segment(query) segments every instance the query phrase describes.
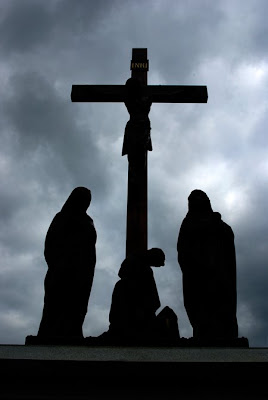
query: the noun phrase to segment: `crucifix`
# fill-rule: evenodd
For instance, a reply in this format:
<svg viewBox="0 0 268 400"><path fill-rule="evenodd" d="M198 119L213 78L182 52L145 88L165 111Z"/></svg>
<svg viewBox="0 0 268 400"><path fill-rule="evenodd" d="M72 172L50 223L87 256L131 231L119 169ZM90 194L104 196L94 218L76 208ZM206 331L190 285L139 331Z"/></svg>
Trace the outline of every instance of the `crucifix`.
<svg viewBox="0 0 268 400"><path fill-rule="evenodd" d="M72 102L124 102L130 115L129 121L126 123L122 152L122 156L127 155L128 159L128 183L127 206L126 241L126 256L134 252L146 250L148 241L147 226L147 180L148 170L147 161L148 151L152 151L152 145L150 131L151 130L149 116L150 108L152 103L206 103L208 98L206 86L152 85L147 85L147 73L149 69L149 62L146 48L132 48L132 59L130 63L131 76L127 81L125 85L72 85L71 98Z"/></svg>

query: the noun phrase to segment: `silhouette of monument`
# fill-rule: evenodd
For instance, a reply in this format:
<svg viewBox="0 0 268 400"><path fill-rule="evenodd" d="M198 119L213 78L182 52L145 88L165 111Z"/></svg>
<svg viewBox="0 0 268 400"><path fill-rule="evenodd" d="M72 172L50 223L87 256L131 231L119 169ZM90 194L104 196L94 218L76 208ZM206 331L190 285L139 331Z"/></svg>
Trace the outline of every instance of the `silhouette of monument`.
<svg viewBox="0 0 268 400"><path fill-rule="evenodd" d="M132 335L136 338L152 337L161 331L163 335L178 339L179 335L176 315L169 307L165 307L156 319L156 311L160 305L157 290L150 266L156 266L155 261L149 260L153 252L147 249L147 153L152 150L151 131L149 116L152 103L185 103L192 102L207 103L207 86L147 86L147 73L149 69L149 61L147 57L147 49L132 49L132 58L130 66L132 73L125 85L73 85L71 96L72 102L124 102L130 116L125 128L122 154L128 156L128 184L126 238L126 258L120 269L121 280L115 285L110 312L110 331L117 332L118 337ZM85 212L89 204L82 195L80 198L83 211L77 218L81 223L75 224L74 209L68 214L65 206L59 215L66 215L66 219L57 215L51 225L46 240L46 244L50 243L50 249L44 252L49 267L45 282L45 294L43 314L37 337L43 340L51 337L83 339L82 325L85 317L93 279L96 260L95 246L96 234L93 222ZM73 226L69 233L65 224L66 220ZM56 220L63 221L61 227L57 229ZM59 249L63 249L64 261L59 255ZM79 193L85 194L85 188L80 188ZM32 342L29 336L25 344ZM124 290L129 284L129 293ZM143 302L139 304L139 297L143 298ZM71 289L73 295L68 297ZM53 245L53 241L61 246ZM140 318L136 315L137 308ZM85 243L88 236L87 246Z"/></svg>
<svg viewBox="0 0 268 400"><path fill-rule="evenodd" d="M178 260L183 276L183 292L185 308L193 329L193 338L199 340L221 339L226 340L236 339L238 335L238 327L236 315L237 307L236 274L236 257L233 230L221 218L221 214L212 210L210 201L205 192L196 189L192 191L188 198L188 212L181 225L177 242Z"/></svg>
<svg viewBox="0 0 268 400"><path fill-rule="evenodd" d="M93 280L96 261L96 252L95 247L97 235L92 218L86 213L91 201L91 191L84 187L76 187L71 193L60 211L54 217L49 227L45 240L44 256L48 266L48 270L45 278L44 287L45 291L43 312L37 336L37 342L52 343L76 340L77 341L83 339L83 334L82 327L87 310Z"/></svg>

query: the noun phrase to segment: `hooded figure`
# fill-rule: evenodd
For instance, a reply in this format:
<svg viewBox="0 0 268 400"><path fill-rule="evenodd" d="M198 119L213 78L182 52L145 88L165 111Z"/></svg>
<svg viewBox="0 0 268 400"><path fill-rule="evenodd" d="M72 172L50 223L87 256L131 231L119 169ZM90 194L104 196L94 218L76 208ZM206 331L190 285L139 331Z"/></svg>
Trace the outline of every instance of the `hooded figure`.
<svg viewBox="0 0 268 400"><path fill-rule="evenodd" d="M161 305L153 273L151 266L159 267L165 265L165 254L161 249L153 248L144 252L131 255L124 260L118 274L121 279L116 283L113 291L110 311L109 316L110 325L109 330L110 335L117 338L132 339L142 339L149 337L153 334L154 326L156 319L156 312Z"/></svg>
<svg viewBox="0 0 268 400"><path fill-rule="evenodd" d="M93 280L96 261L96 252L95 248L97 236L93 221L86 213L91 201L91 194L90 190L84 187L77 187L72 192L63 206L60 212L56 214L48 230L45 240L44 256L48 266L48 270L46 275L44 284L45 292L43 313L38 333L38 337L83 337L82 327L86 313Z"/></svg>
<svg viewBox="0 0 268 400"><path fill-rule="evenodd" d="M193 328L193 338L235 339L238 335L238 328L236 315L237 303L236 280L236 260L234 240L232 228L223 221L219 212L213 212L208 196L203 191L195 189L188 197L188 212L181 225L177 241L178 261L182 271L184 304L188 317Z"/></svg>

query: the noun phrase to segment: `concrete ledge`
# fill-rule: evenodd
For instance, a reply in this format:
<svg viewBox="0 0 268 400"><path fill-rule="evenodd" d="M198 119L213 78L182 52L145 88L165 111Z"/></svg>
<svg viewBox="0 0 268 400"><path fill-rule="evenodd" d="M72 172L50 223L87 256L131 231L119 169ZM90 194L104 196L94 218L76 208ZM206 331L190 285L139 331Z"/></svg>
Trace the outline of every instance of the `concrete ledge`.
<svg viewBox="0 0 268 400"><path fill-rule="evenodd" d="M118 362L124 362L128 363L135 362L148 362L197 363L212 363L224 363L228 362L241 363L268 363L268 348L250 348L246 349L236 348L191 348L187 347L183 348L175 347L139 347L107 346L103 347L99 346L76 346L56 345L52 346L48 345L29 346L21 345L0 345L0 360L35 360L46 361L44 360L57 361Z"/></svg>
<svg viewBox="0 0 268 400"><path fill-rule="evenodd" d="M106 332L98 337L91 336L83 338L71 337L55 337L41 338L37 336L30 335L26 337L25 342L26 345L71 345L95 347L104 347L108 346L123 347L152 347L156 348L163 347L207 347L211 348L215 347L228 348L249 348L249 343L248 338L242 337L231 339L196 339L192 337L188 338L156 338L154 341L152 338L148 339L131 339L112 337Z"/></svg>
<svg viewBox="0 0 268 400"><path fill-rule="evenodd" d="M9 396L16 398L31 398L29 392L33 393L33 398L42 398L52 399L51 394L44 398L43 389L54 393L52 388L56 385L62 393L68 393L69 398L79 399L81 395L98 394L97 398L108 398L116 396L120 398L119 393L123 387L131 388L130 393L122 392L122 397L126 400L139 397L145 386L149 390L147 398L157 397L161 386L164 391L162 398L174 398L174 391L181 394L182 398L189 398L191 392L194 398L202 391L206 397L208 392L217 399L230 398L230 394L236 390L236 399L244 398L251 393L251 398L259 398L267 390L268 364L268 348L189 348L167 347L163 348L143 347L124 347L108 346L104 347L70 346L59 345L55 346L41 345L36 346L14 345L0 345L0 362L2 386L2 391L6 390ZM226 397L220 397L217 388L221 388L220 394L226 393ZM6 383L12 380L12 386Z"/></svg>

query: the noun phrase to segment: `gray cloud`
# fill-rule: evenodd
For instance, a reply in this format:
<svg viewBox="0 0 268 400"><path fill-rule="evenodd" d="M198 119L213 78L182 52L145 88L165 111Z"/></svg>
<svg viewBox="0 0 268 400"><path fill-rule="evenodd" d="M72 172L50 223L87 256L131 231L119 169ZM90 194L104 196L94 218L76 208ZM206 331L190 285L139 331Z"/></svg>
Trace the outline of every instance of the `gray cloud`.
<svg viewBox="0 0 268 400"><path fill-rule="evenodd" d="M40 1L36 2L32 1L26 2L11 1L5 5L7 9L2 8L4 12L2 17L2 21L0 31L2 39L1 42L1 46L4 51L12 54L17 53L26 53L33 50L38 46L41 46L47 42L48 37L51 33L52 27L50 12L47 6L46 6Z"/></svg>

